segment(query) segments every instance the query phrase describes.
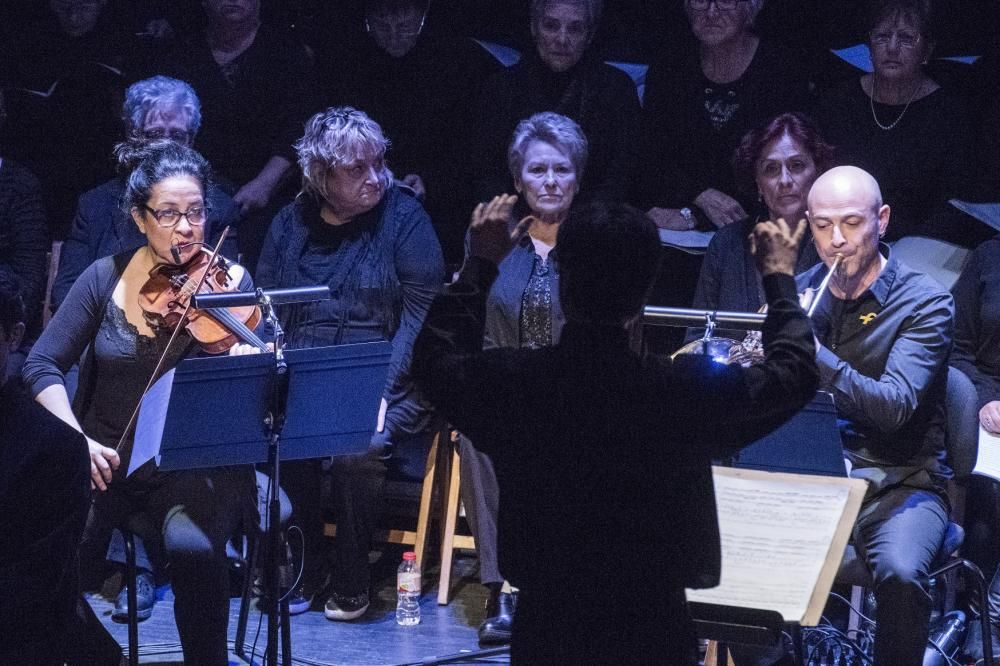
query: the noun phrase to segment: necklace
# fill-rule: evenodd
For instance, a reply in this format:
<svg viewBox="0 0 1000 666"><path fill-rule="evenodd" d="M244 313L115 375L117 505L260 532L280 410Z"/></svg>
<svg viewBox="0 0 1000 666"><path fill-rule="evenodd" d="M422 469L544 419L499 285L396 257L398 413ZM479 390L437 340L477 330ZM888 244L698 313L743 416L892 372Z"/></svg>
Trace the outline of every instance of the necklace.
<svg viewBox="0 0 1000 666"><path fill-rule="evenodd" d="M887 131L892 130L902 119L914 99L918 93L923 87L923 80L920 81L913 91L909 99L897 118L890 125L883 125L876 114L874 98L877 93L877 76L874 71L872 74L872 89L870 97L870 107L873 119L876 125L881 129Z"/></svg>

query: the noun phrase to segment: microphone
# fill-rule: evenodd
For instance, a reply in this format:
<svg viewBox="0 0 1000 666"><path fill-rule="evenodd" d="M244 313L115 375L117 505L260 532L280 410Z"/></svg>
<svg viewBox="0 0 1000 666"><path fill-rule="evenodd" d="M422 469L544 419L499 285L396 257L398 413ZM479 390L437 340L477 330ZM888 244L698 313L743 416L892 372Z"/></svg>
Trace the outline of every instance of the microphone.
<svg viewBox="0 0 1000 666"><path fill-rule="evenodd" d="M263 290L259 289L252 292L234 292L211 294L196 294L192 296L193 307L200 309L244 307L258 305L261 296L266 296L270 299L272 306L295 303L327 300L331 298L329 286L313 286L303 287Z"/></svg>

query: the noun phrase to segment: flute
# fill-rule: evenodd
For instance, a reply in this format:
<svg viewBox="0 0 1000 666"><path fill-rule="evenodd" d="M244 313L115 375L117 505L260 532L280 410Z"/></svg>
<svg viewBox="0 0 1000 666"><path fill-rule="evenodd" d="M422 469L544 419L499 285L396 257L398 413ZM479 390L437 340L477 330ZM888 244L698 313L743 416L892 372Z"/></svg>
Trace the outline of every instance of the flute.
<svg viewBox="0 0 1000 666"><path fill-rule="evenodd" d="M806 314L811 318L820 300L827 289L831 279L837 270L841 261L845 258L842 253L836 253L834 261L829 271L822 281L814 295Z"/></svg>

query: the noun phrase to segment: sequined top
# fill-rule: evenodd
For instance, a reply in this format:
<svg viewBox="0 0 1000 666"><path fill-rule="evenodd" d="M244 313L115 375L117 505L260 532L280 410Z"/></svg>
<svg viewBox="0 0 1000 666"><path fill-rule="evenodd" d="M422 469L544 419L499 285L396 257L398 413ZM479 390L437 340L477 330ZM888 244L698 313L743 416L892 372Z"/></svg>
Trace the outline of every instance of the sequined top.
<svg viewBox="0 0 1000 666"><path fill-rule="evenodd" d="M552 346L552 291L553 277L551 263L536 253L531 275L522 296L520 323L520 348L535 348Z"/></svg>

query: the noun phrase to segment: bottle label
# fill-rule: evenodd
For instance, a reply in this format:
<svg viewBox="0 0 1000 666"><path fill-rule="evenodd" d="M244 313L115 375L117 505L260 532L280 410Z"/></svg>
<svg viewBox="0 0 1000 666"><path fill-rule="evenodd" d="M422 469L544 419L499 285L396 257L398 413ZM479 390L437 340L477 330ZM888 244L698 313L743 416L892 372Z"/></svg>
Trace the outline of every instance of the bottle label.
<svg viewBox="0 0 1000 666"><path fill-rule="evenodd" d="M398 593L417 594L421 594L421 574L418 572L402 572L397 574L397 581Z"/></svg>

